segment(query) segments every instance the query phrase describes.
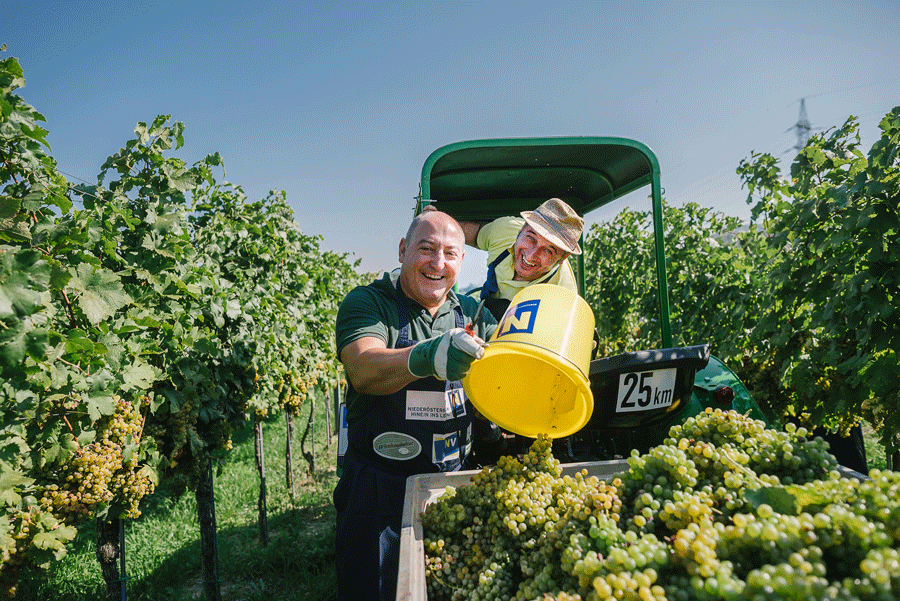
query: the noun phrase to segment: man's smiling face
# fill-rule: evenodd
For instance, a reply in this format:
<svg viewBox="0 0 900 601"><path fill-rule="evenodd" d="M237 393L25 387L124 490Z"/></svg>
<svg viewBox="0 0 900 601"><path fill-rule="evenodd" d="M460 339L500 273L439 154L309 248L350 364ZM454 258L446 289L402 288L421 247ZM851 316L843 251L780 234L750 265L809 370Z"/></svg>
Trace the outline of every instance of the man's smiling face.
<svg viewBox="0 0 900 601"><path fill-rule="evenodd" d="M439 307L445 302L448 294L456 282L464 255L464 236L459 224L449 215L435 211L424 213L415 229L400 242L399 255L401 264L400 283L405 295L433 313Z"/></svg>
<svg viewBox="0 0 900 601"><path fill-rule="evenodd" d="M526 224L521 230L513 247L515 275L513 279L518 280L532 281L547 273L557 263L568 255L552 244L534 230L530 225Z"/></svg>

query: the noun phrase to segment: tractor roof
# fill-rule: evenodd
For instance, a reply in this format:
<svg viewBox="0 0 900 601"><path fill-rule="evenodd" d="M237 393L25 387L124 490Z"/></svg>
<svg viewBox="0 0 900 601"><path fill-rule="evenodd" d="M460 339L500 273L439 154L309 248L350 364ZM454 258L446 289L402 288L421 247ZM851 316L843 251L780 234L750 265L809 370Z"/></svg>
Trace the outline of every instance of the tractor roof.
<svg viewBox="0 0 900 601"><path fill-rule="evenodd" d="M423 166L421 198L460 220L485 221L504 215L517 215L520 211L533 209L549 198L561 198L583 215L635 190L659 180L659 167L654 153L644 144L630 139L610 137L555 137L542 138L487 139L459 142L439 148L430 155Z"/></svg>

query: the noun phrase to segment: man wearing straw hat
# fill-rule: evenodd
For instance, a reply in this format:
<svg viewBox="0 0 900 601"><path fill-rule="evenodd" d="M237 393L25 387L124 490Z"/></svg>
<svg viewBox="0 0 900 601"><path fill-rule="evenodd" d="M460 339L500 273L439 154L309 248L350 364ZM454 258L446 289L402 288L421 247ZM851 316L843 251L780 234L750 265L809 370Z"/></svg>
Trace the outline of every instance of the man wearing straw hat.
<svg viewBox="0 0 900 601"><path fill-rule="evenodd" d="M570 255L582 253L579 243L582 233L584 221L568 204L558 198L551 198L532 211L522 211L519 217L500 217L489 223L471 222L460 222L468 245L487 251L488 257L487 278L480 291L480 298L490 313L499 321L515 295L529 285L543 283L559 285L578 293L578 287L574 274L567 260ZM482 434L484 438L477 450L477 461L483 464L495 463L500 455L521 453L532 443L531 439L502 430L494 424L490 424L491 434ZM437 210L429 204L424 210Z"/></svg>
<svg viewBox="0 0 900 601"><path fill-rule="evenodd" d="M542 283L556 284L577 292L578 288L574 274L566 259L571 255L582 253L578 242L581 237L584 221L568 204L558 198L551 198L532 211L522 211L520 217L501 217L489 223L471 222L460 222L468 245L487 251L488 271L486 280L480 291L481 299L487 299L485 305L498 320L509 303L521 289L533 284Z"/></svg>
<svg viewBox="0 0 900 601"><path fill-rule="evenodd" d="M430 211L415 218L399 245L400 273L388 273L371 284L353 289L343 300L336 319L336 347L348 379L347 405L348 443L341 477L332 497L336 508L336 560L339 601L394 600L399 566L399 542L406 478L414 474L451 471L468 468L477 433L472 419L476 415L459 382L483 352L484 341L498 327L490 314L477 315L476 300L453 292L464 255L464 235L457 221L444 212Z"/></svg>

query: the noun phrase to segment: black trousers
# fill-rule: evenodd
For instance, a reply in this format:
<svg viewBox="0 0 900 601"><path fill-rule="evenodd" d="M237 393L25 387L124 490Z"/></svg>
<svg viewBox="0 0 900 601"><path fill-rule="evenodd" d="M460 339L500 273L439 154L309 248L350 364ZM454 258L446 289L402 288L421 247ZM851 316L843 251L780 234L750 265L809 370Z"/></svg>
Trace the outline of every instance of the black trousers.
<svg viewBox="0 0 900 601"><path fill-rule="evenodd" d="M337 601L371 600L376 601L394 601L396 597L397 578L399 569L400 537L406 478L383 471L348 451L344 461L343 474L333 494L333 500L337 511L336 526L336 563L338 592Z"/></svg>

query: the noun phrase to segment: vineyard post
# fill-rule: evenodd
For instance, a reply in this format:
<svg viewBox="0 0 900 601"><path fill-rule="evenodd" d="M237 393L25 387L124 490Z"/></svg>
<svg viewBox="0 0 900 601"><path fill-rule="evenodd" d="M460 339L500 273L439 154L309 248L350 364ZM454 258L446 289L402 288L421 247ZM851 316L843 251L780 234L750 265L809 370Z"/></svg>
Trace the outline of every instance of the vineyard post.
<svg viewBox="0 0 900 601"><path fill-rule="evenodd" d="M310 395L310 406L309 429L311 430L312 438L312 443L311 448L312 452L311 473L315 478L316 471L315 428L315 395Z"/></svg>
<svg viewBox="0 0 900 601"><path fill-rule="evenodd" d="M261 419L257 417L254 424L256 465L259 473L260 483L258 503L260 538L262 546L268 546L267 507L265 466L264 459L264 442L262 432L262 424Z"/></svg>
<svg viewBox="0 0 900 601"><path fill-rule="evenodd" d="M294 499L294 495L293 458L293 445L294 417L291 409L285 406L286 434L286 445L285 454L286 468L285 473L287 489L292 500Z"/></svg>
<svg viewBox="0 0 900 601"><path fill-rule="evenodd" d="M331 444L332 432L331 416L330 411L331 406L326 400L325 405L325 415L326 437L326 448L330 449Z"/></svg>
<svg viewBox="0 0 900 601"><path fill-rule="evenodd" d="M205 596L208 601L222 601L221 586L219 579L218 552L216 525L212 459L205 459L206 466L205 473L201 478L196 490L198 517L200 533L202 568Z"/></svg>
<svg viewBox="0 0 900 601"><path fill-rule="evenodd" d="M342 400L342 391L340 381L335 386L333 398L334 406L334 432L340 432L340 407Z"/></svg>
<svg viewBox="0 0 900 601"><path fill-rule="evenodd" d="M897 434L891 434L890 439L892 444L891 448L887 449L887 456L886 467L888 470L897 471L900 466L900 451L897 446L898 440Z"/></svg>
<svg viewBox="0 0 900 601"><path fill-rule="evenodd" d="M309 394L310 414L300 442L301 452L304 458L308 463L310 467L310 475L311 481L315 479L316 468L315 463L315 435L314 431L315 401L315 394ZM306 438L312 433L312 448L311 452L306 452Z"/></svg>

